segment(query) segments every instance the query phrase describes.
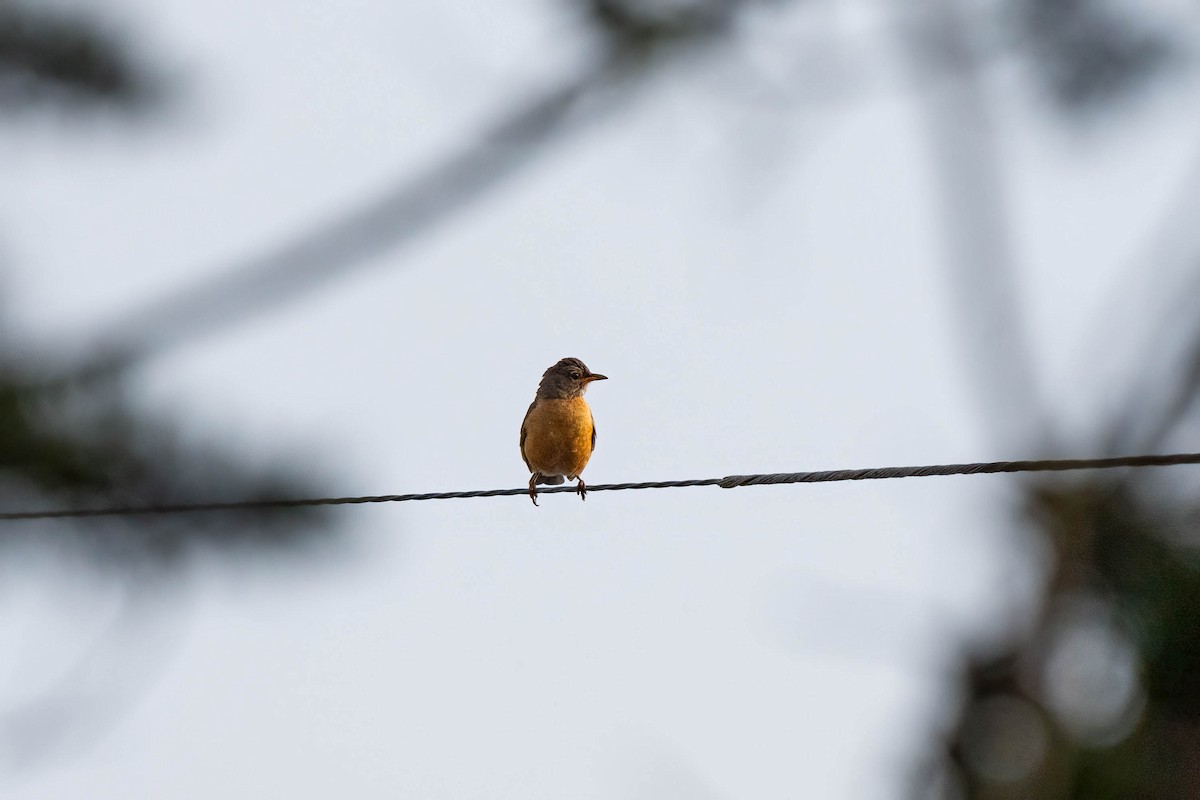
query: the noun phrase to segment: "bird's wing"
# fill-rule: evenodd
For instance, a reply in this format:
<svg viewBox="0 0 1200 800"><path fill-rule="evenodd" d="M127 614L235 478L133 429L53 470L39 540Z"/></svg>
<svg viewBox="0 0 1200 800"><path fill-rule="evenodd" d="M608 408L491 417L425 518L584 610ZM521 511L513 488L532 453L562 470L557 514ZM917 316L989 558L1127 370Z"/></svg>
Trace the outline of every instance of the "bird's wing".
<svg viewBox="0 0 1200 800"><path fill-rule="evenodd" d="M526 464L528 469L532 472L534 471L525 454L525 444L527 436L527 426L528 419L537 401L535 399L530 405L522 422L520 433L520 440L519 445L522 458Z"/></svg>
<svg viewBox="0 0 1200 800"><path fill-rule="evenodd" d="M589 415L591 419L591 451L594 452L596 440L596 429L594 421L594 415L589 411Z"/></svg>

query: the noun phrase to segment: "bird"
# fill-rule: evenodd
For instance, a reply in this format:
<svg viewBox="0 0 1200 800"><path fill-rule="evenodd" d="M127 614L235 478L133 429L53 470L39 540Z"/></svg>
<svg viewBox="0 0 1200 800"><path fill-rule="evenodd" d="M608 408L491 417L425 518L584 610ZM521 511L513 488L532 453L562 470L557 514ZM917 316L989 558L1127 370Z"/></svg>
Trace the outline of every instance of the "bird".
<svg viewBox="0 0 1200 800"><path fill-rule="evenodd" d="M591 372L579 358L568 357L560 360L544 372L534 398L525 415L520 429L520 450L522 458L530 471L529 492L533 504L537 506L537 484L556 485L568 480L578 480L576 490L582 500L586 498L586 485L580 474L586 466L595 447L596 433L592 411L582 396L593 381L607 380L607 376Z"/></svg>

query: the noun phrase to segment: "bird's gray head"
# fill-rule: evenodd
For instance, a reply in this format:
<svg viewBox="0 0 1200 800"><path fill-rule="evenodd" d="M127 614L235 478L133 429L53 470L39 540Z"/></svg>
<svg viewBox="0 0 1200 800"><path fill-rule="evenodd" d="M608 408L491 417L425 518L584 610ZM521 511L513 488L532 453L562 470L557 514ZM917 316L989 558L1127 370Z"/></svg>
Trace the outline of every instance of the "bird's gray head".
<svg viewBox="0 0 1200 800"><path fill-rule="evenodd" d="M607 376L589 371L585 364L577 358L564 358L545 371L537 391L537 397L541 399L571 399L581 397L590 383L597 380L606 380Z"/></svg>

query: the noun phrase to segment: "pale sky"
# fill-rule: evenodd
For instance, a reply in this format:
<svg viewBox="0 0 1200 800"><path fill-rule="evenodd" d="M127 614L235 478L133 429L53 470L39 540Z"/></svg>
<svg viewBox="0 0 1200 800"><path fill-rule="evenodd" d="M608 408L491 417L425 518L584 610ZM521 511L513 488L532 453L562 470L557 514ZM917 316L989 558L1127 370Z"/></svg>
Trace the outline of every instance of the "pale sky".
<svg viewBox="0 0 1200 800"><path fill-rule="evenodd" d="M714 488L546 497L536 509L523 497L347 508L335 513L356 546L316 567L199 564L147 625L155 644L129 669L146 676L129 707L96 737L36 768L0 774L0 791L15 799L152 797L709 798L890 798L948 705L947 671L957 646L1004 625L1030 579L1020 566L1036 558L1007 536L1006 482L1000 476L721 490ZM813 19L850 41L867 89L857 101L764 109L704 70L667 76L633 104L577 135L430 236L304 298L156 359L133 376L141 404L186 422L190 433L265 459L284 454L351 495L522 486L528 475L516 449L519 423L544 368L570 354L612 378L588 391L600 437L586 476L590 483L1029 457L1029 442L996 442L982 423L963 373L920 105L905 83L884 21L846 8L793 13L799 31ZM97 1L186 81L178 106L162 124L67 127L34 120L0 130L0 228L9 263L3 295L14 326L52 342L87 336L190 278L270 245L385 187L466 141L509 103L553 81L578 60L573 23L551 3L394 4L373 0L305 4L183 0ZM1083 359L1114 296L1146 301L1129 270L1189 162L1200 119L1182 81L1138 104L1114 124L1078 130L1052 124L1016 74L993 74L1021 282L1040 372L1058 414L1081 432L1103 404L1110 365ZM26 573L2 569L0 643L0 709L55 671L101 630L116 601L109 585L67 582L49 565Z"/></svg>

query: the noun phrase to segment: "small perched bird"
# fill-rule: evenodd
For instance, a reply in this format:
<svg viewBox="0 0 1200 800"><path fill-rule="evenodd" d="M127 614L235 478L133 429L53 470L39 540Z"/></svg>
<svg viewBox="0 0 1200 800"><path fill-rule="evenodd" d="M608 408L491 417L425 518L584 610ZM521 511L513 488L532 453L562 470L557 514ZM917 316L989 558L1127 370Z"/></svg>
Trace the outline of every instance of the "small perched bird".
<svg viewBox="0 0 1200 800"><path fill-rule="evenodd" d="M529 494L536 507L537 484L556 485L568 480L578 480L577 489L581 499L585 499L586 487L580 475L594 450L596 435L592 412L583 397L588 385L594 381L608 379L605 375L593 373L578 358L564 358L545 371L532 402L521 425L520 438L521 455L532 474L529 483Z"/></svg>

